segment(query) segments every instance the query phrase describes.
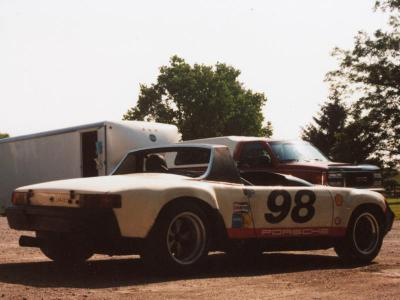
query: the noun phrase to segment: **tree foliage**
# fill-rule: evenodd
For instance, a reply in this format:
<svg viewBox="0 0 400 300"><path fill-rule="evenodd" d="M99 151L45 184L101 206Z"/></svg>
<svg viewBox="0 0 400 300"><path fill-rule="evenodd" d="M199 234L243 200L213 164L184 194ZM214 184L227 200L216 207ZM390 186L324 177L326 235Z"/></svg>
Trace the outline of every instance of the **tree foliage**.
<svg viewBox="0 0 400 300"><path fill-rule="evenodd" d="M136 106L128 110L124 116L124 120L141 120L163 122L177 125L184 140L189 139L226 135L246 135L269 136L273 133L270 122L263 128L264 117L261 111L267 100L263 93L256 93L244 87L238 80L241 71L222 63L218 63L214 66L196 64L192 66L177 56L173 56L170 60L170 65L161 67L156 83L149 86L141 84L139 98Z"/></svg>
<svg viewBox="0 0 400 300"><path fill-rule="evenodd" d="M0 139L4 138L8 138L10 136L6 133L0 133Z"/></svg>
<svg viewBox="0 0 400 300"><path fill-rule="evenodd" d="M336 48L333 53L340 63L338 69L328 73L327 78L332 93L336 94L339 99L346 103L352 103L345 127L337 131L335 144L336 150L331 151L339 151L347 160L362 161L369 159L379 161L387 166L399 166L400 162L400 34L400 0L382 0L375 3L376 8L390 13L388 26L385 30L379 29L371 35L361 31L357 33L353 49L347 50ZM323 128L319 127L315 130L323 132Z"/></svg>
<svg viewBox="0 0 400 300"><path fill-rule="evenodd" d="M302 139L310 142L322 151L326 155L333 158L335 160L341 160L334 149L337 143L339 133L343 132L348 115L348 109L338 97L338 96L335 92L321 107L321 111L313 118L313 122L306 126L302 131Z"/></svg>
<svg viewBox="0 0 400 300"><path fill-rule="evenodd" d="M314 117L312 122L302 129L302 139L311 142L325 154L335 161L354 163L361 163L368 162L383 165L380 161L371 157L375 141L371 140L371 136L362 134L371 128L367 120L356 115L339 97L336 90L334 93L321 107L320 112Z"/></svg>

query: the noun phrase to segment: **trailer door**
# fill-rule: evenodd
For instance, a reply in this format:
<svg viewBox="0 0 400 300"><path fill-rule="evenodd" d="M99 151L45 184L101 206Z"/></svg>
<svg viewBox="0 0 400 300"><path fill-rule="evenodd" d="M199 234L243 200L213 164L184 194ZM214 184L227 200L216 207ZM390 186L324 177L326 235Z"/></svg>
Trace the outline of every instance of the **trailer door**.
<svg viewBox="0 0 400 300"><path fill-rule="evenodd" d="M91 131L81 133L81 145L82 145L81 149L82 153L82 177L90 177L99 176L96 162L97 156L96 146L97 140L97 130Z"/></svg>

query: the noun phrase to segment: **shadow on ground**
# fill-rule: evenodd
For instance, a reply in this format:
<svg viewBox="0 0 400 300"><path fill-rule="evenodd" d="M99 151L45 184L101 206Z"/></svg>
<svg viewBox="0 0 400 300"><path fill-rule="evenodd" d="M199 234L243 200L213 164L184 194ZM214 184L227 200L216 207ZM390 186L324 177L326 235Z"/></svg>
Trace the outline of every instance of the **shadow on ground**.
<svg viewBox="0 0 400 300"><path fill-rule="evenodd" d="M174 276L156 275L145 268L140 259L128 259L92 260L81 266L67 267L61 267L49 261L44 262L0 263L0 282L25 285L37 287L63 287L86 288L107 288L125 286L131 286L152 283L174 281L185 279L216 278L226 277L271 275L282 273L298 272L309 270L338 269L349 268L341 264L336 257L331 256L285 253L264 254L255 261L233 261L223 254L211 254L204 269L194 274Z"/></svg>

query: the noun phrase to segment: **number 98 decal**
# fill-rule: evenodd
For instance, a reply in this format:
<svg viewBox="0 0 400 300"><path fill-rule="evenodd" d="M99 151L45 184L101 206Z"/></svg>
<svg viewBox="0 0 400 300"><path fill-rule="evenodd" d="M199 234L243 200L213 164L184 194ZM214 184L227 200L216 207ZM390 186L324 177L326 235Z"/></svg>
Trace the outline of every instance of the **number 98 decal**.
<svg viewBox="0 0 400 300"><path fill-rule="evenodd" d="M278 223L285 219L288 215L290 211L292 204L291 196L287 191L283 190L275 190L270 193L267 200L267 206L271 213L265 213L265 220L270 223ZM310 221L314 217L315 213L315 209L313 205L316 199L315 193L309 190L300 190L295 194L294 201L294 206L291 212L291 217L294 222L299 223L304 223ZM280 195L283 199L283 203L278 203L277 199ZM301 216L300 213L301 209L303 209L307 212Z"/></svg>

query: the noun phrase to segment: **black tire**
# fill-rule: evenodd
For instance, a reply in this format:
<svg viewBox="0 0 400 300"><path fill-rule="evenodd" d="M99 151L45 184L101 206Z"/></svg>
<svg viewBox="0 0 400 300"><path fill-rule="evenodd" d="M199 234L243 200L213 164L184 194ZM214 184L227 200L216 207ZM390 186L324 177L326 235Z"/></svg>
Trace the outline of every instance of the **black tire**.
<svg viewBox="0 0 400 300"><path fill-rule="evenodd" d="M378 254L381 248L384 234L382 213L381 215L377 210L370 208L361 208L353 212L347 230L345 238L340 241L334 248L338 256L346 263L361 264L365 264L371 262Z"/></svg>
<svg viewBox="0 0 400 300"><path fill-rule="evenodd" d="M44 255L55 262L66 265L69 264L78 264L82 263L88 259L94 254L89 242L83 237L69 234L64 234L52 232L45 232L41 231L36 233L37 237L41 240L42 245L39 247Z"/></svg>
<svg viewBox="0 0 400 300"><path fill-rule="evenodd" d="M196 270L202 266L208 254L210 237L210 223L205 213L200 206L195 203L179 202L170 206L163 211L158 218L149 235L146 239L145 246L141 254L147 267L151 270L159 272L174 273L182 273Z"/></svg>

